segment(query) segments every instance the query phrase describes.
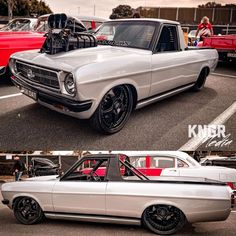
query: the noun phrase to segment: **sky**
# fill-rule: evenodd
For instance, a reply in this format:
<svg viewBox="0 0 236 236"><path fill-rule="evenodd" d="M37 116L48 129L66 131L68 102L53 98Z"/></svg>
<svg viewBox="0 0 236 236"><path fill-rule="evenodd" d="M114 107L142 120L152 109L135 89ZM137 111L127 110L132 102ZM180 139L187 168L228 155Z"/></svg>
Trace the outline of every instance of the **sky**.
<svg viewBox="0 0 236 236"><path fill-rule="evenodd" d="M125 4L129 5L134 8L141 6L154 7L164 6L175 7L196 7L200 4L203 4L209 1L214 1L212 0L180 0L176 1L170 0L44 0L50 7L54 12L64 12L68 14L75 15L85 15L92 16L94 13L94 2L95 4L95 15L99 17L109 18L110 14L112 13L112 9L121 4ZM226 3L235 3L236 5L236 0L216 0L217 3L225 4Z"/></svg>

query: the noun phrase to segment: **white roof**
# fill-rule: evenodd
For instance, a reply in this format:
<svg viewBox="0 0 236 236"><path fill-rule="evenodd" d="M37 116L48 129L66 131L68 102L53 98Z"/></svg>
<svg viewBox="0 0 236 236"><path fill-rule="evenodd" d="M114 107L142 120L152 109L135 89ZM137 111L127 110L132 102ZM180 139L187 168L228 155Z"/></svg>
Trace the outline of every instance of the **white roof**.
<svg viewBox="0 0 236 236"><path fill-rule="evenodd" d="M149 18L127 18L125 19L120 19L110 20L111 22L116 21L149 21L163 23L170 24L174 24L179 25L180 23L176 21L167 20L165 19Z"/></svg>
<svg viewBox="0 0 236 236"><path fill-rule="evenodd" d="M123 154L129 156L135 157L136 156L148 156L146 155L153 156L160 156L165 155L163 156L169 155L179 157L182 159L185 159L190 156L186 153L181 151L112 151L109 153L114 154ZM89 151L93 154L99 154L97 153L107 154L110 152L108 151Z"/></svg>
<svg viewBox="0 0 236 236"><path fill-rule="evenodd" d="M78 18L78 19L86 21L86 20L89 21L96 21L103 22L107 21L107 19L99 17L94 16L90 16L78 15L74 15L74 17Z"/></svg>

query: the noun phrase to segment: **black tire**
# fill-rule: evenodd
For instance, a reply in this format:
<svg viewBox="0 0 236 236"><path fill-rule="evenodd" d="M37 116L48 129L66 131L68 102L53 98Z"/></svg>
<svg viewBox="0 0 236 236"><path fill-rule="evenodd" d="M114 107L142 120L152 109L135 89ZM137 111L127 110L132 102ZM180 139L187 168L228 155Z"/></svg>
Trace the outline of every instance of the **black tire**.
<svg viewBox="0 0 236 236"><path fill-rule="evenodd" d="M206 79L208 75L208 69L206 68L204 68L201 72L196 82L192 88L192 91L197 92L201 90L202 90L203 86L204 87L206 80Z"/></svg>
<svg viewBox="0 0 236 236"><path fill-rule="evenodd" d="M9 67L7 67L5 73L1 75L0 74L0 79L5 83L11 85L13 85L13 83L11 79L12 73L10 71Z"/></svg>
<svg viewBox="0 0 236 236"><path fill-rule="evenodd" d="M142 219L143 221L144 226L145 226L151 231L156 234L163 235L168 235L173 234L183 228L183 227L186 223L186 219L185 216L181 210L173 206L163 205L154 205L149 207L144 211Z"/></svg>
<svg viewBox="0 0 236 236"><path fill-rule="evenodd" d="M130 87L126 85L121 85L113 88L106 93L98 107L93 115L90 119L90 123L92 127L101 133L108 134L112 134L117 132L121 130L124 126L128 120L132 111L133 107L133 99L132 92Z"/></svg>
<svg viewBox="0 0 236 236"><path fill-rule="evenodd" d="M43 219L44 215L42 210L38 203L33 198L27 197L23 197L16 199L16 200L13 207L14 214L16 218L21 224L30 225L39 223Z"/></svg>

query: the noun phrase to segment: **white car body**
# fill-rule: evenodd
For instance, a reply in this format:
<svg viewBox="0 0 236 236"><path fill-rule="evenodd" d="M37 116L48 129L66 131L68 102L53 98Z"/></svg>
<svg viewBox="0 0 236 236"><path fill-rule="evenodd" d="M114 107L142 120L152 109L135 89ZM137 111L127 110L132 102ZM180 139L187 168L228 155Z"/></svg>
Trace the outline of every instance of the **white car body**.
<svg viewBox="0 0 236 236"><path fill-rule="evenodd" d="M149 167L155 169L159 169L160 176L180 176L197 177L201 177L221 181L227 183L229 183L234 186L234 192L236 189L236 169L224 167L216 166L203 166L186 153L179 151L157 151L159 152L154 151L150 152L151 151L144 151L140 152L123 152L131 157L140 157L140 162L145 162L147 156L158 159L165 158L170 158L174 160L173 165L175 166L163 168L159 168L157 162L157 166ZM179 161L186 164L183 168L178 165ZM141 164L137 164L136 167L141 167ZM142 166L146 166L143 163Z"/></svg>
<svg viewBox="0 0 236 236"><path fill-rule="evenodd" d="M128 224L141 224L145 210L153 206L170 206L179 209L184 215L187 221L191 223L209 221L218 221L227 219L230 213L232 205L232 191L226 184L216 181L209 180L202 178L180 177L153 177L149 179L132 175L123 175L121 171L124 166L122 168L123 155L107 154L109 155L99 154L97 155L88 155L73 165L71 169L60 178L53 176L37 177L23 181L3 184L1 190L3 197L3 203L7 205L15 211L18 203L22 198L29 198L38 203L46 217L50 218L105 222ZM107 161L106 168L106 175L98 179L96 173L96 177L91 181L91 174L85 174L84 169L80 169L81 164L90 161L94 164L94 160L99 161Z"/></svg>
<svg viewBox="0 0 236 236"><path fill-rule="evenodd" d="M65 105L55 105L56 102L45 101L45 99L35 98L41 104L53 110L75 117L82 119L88 119L92 117L106 94L115 87L127 85L133 90L132 94L134 101L134 108L138 109L152 103L193 87L196 83L203 69L207 75L216 67L218 60L218 54L216 50L212 49L200 49L186 48L184 38L180 24L178 22L156 19L127 19L125 20L120 20L105 22L96 34L104 27L108 24L123 22L128 22L133 25L136 22L156 24L162 29L162 27L176 27L178 50L171 51L155 52L156 49L144 49L131 47L119 46L102 45L95 47L80 49L54 55L50 55L45 53L40 53L38 50L15 53L11 58L10 66L15 77L13 81L24 92L24 87L37 93L44 93L51 97L55 96L60 97L61 102L66 99L72 103L80 103L88 108L76 112ZM15 70L15 61L29 68L41 68L56 73L58 81L58 88L56 89L41 84L23 76ZM71 73L73 75L76 93L72 96L68 93L65 87L65 82L66 76ZM153 33L152 40L153 46L158 40L159 34ZM28 92L24 93L29 96Z"/></svg>

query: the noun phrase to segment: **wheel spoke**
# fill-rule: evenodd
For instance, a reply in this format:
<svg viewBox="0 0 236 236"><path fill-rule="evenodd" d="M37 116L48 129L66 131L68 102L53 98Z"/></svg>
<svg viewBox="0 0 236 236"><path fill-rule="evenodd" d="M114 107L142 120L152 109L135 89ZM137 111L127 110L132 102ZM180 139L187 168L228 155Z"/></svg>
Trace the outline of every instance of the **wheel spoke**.
<svg viewBox="0 0 236 236"><path fill-rule="evenodd" d="M123 103L125 95L124 94L123 89L122 91L121 89L120 94L117 98L116 100L121 101L119 102Z"/></svg>
<svg viewBox="0 0 236 236"><path fill-rule="evenodd" d="M118 122L119 118L120 117L118 112L114 111L113 114L113 122L116 123Z"/></svg>
<svg viewBox="0 0 236 236"><path fill-rule="evenodd" d="M113 106L110 107L104 110L102 110L102 113L105 114L109 113L113 111Z"/></svg>

